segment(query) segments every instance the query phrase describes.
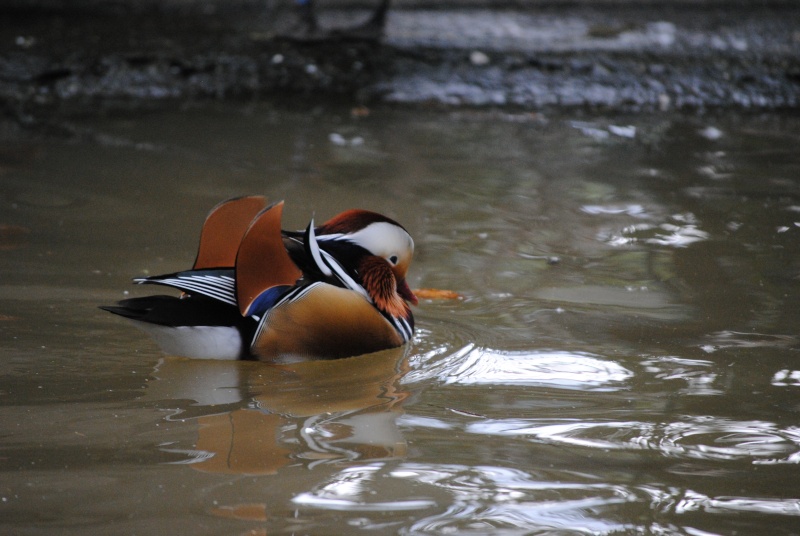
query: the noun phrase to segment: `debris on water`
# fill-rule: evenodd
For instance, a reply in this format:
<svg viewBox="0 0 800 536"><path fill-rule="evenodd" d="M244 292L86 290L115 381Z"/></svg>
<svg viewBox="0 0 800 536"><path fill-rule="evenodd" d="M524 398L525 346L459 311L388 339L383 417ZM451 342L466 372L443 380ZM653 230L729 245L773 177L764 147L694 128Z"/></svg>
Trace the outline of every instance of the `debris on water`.
<svg viewBox="0 0 800 536"><path fill-rule="evenodd" d="M35 37L27 36L17 36L15 40L15 44L19 47L25 49L31 48L36 45L37 41Z"/></svg>
<svg viewBox="0 0 800 536"><path fill-rule="evenodd" d="M525 253L519 253L519 256L525 259L532 260L544 260L550 265L554 265L560 263L561 261L560 257L556 256L540 255L533 255Z"/></svg>
<svg viewBox="0 0 800 536"><path fill-rule="evenodd" d="M338 133L334 132L334 133L329 134L329 141L334 145L343 147L346 146L360 146L364 144L364 139L360 136L355 136L349 139Z"/></svg>
<svg viewBox="0 0 800 536"><path fill-rule="evenodd" d="M717 166L711 165L701 166L697 169L698 173L712 179L719 180L729 178L733 176L733 173L726 170L720 170Z"/></svg>
<svg viewBox="0 0 800 536"><path fill-rule="evenodd" d="M420 289L415 289L414 294L421 299L444 299L442 300L464 299L464 296L456 292L451 290L427 288L422 288Z"/></svg>
<svg viewBox="0 0 800 536"><path fill-rule="evenodd" d="M592 215L625 215L640 218L645 218L650 217L643 205L636 203L631 204L617 205L585 205L581 206L580 210L585 213Z"/></svg>
<svg viewBox="0 0 800 536"><path fill-rule="evenodd" d="M636 127L631 125L619 126L621 125L610 125L605 128L589 122L579 121L571 121L571 126L579 130L586 136L599 140L603 140L608 139L611 135L631 139L636 137Z"/></svg>
<svg viewBox="0 0 800 536"><path fill-rule="evenodd" d="M623 126L609 125L608 129L611 134L621 137L633 139L636 135L636 127L631 125Z"/></svg>
<svg viewBox="0 0 800 536"><path fill-rule="evenodd" d="M712 141L715 141L721 138L723 134L721 130L715 127L711 126L707 126L707 127L699 131L700 136Z"/></svg>
<svg viewBox="0 0 800 536"><path fill-rule="evenodd" d="M485 419L488 418L484 415L456 408L443 406L438 406L433 404L429 404L434 407L438 407L446 410L458 415L469 417Z"/></svg>
<svg viewBox="0 0 800 536"><path fill-rule="evenodd" d="M488 55L480 51L476 50L470 53L470 61L473 65L478 66L484 66L490 64L490 59Z"/></svg>
<svg viewBox="0 0 800 536"><path fill-rule="evenodd" d="M607 139L609 137L609 133L607 130L600 128L594 124L582 121L572 121L570 125L585 135L592 138L599 140Z"/></svg>
<svg viewBox="0 0 800 536"><path fill-rule="evenodd" d="M329 141L335 145L342 146L346 145L347 143L346 139L340 134L336 133L331 133L328 137Z"/></svg>

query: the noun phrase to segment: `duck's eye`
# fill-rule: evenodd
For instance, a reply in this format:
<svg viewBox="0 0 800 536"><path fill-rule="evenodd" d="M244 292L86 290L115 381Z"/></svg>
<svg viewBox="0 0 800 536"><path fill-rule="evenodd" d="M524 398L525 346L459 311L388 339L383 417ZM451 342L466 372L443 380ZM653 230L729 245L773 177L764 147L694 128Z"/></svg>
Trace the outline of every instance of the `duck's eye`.
<svg viewBox="0 0 800 536"><path fill-rule="evenodd" d="M398 257L395 255L393 255L388 259L391 264L396 265L398 261Z"/></svg>

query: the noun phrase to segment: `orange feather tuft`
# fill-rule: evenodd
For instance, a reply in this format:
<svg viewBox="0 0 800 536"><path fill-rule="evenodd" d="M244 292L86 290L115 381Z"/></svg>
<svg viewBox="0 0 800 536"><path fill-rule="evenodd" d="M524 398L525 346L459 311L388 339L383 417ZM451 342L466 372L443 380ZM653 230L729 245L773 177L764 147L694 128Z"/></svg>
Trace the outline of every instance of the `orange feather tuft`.
<svg viewBox="0 0 800 536"><path fill-rule="evenodd" d="M397 291L397 280L389 264L383 258L376 256L368 256L363 258L359 265L358 270L364 287L372 298L377 308L393 317L407 317L410 312L409 307Z"/></svg>

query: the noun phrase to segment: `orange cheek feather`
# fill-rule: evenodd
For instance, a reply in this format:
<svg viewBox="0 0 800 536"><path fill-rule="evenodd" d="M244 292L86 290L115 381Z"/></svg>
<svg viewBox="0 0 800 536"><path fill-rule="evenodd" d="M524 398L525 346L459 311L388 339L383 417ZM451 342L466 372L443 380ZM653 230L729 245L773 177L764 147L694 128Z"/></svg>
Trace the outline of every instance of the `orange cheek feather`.
<svg viewBox="0 0 800 536"><path fill-rule="evenodd" d="M406 317L409 311L408 306L398 292L398 284L390 265L383 258L375 256L364 257L359 266L359 271L364 287L373 299L377 308L394 317ZM402 284L407 289L407 285L403 280ZM409 288L408 293L413 297Z"/></svg>

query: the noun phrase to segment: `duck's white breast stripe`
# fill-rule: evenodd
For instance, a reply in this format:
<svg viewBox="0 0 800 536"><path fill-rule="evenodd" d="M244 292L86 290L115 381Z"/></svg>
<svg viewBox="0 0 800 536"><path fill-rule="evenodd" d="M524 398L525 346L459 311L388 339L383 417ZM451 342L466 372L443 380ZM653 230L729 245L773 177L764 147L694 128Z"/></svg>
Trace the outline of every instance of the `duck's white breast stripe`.
<svg viewBox="0 0 800 536"><path fill-rule="evenodd" d="M405 318L399 317L391 317L392 322L395 328L401 335L404 341L404 342L408 342L413 334L413 330L408 323Z"/></svg>
<svg viewBox="0 0 800 536"><path fill-rule="evenodd" d="M277 303L273 306L276 307L284 303L289 302L295 301L300 299L314 288L324 283L316 282L305 286L297 287L291 290Z"/></svg>
<svg viewBox="0 0 800 536"><path fill-rule="evenodd" d="M336 276L345 286L347 288L355 291L362 295L370 304L374 302L366 290L346 273L344 269L332 255L324 250L320 250L323 256L325 263L334 271Z"/></svg>

